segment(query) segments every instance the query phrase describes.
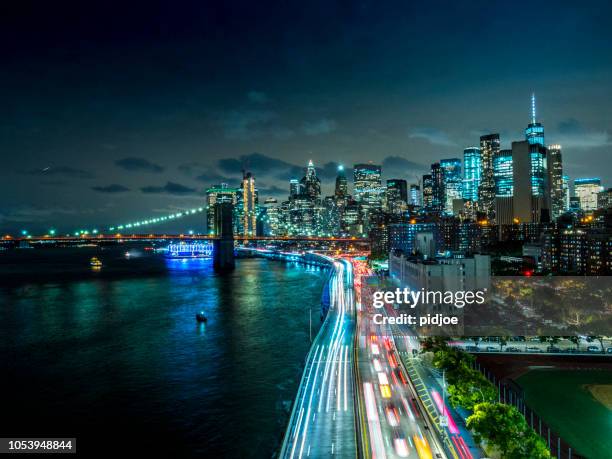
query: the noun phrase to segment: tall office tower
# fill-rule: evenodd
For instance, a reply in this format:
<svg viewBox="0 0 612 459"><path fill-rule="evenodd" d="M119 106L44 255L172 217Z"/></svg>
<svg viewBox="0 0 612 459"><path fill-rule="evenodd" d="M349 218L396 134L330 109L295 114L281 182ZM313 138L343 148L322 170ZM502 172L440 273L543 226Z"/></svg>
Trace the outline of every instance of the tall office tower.
<svg viewBox="0 0 612 459"><path fill-rule="evenodd" d="M215 235L215 203L231 203L232 205L236 205L239 191L237 188L231 188L225 183L221 183L220 185L212 186L206 190L207 214L207 232L211 235Z"/></svg>
<svg viewBox="0 0 612 459"><path fill-rule="evenodd" d="M445 202L445 196L444 177L443 170L440 163L433 163L431 166L432 197L431 210L435 212L441 212L444 210Z"/></svg>
<svg viewBox="0 0 612 459"><path fill-rule="evenodd" d="M482 169L481 168L481 150L477 147L469 147L464 150L464 171L463 194L464 199L474 202L478 202L478 194L480 186Z"/></svg>
<svg viewBox="0 0 612 459"><path fill-rule="evenodd" d="M496 197L508 197L513 196L513 173L512 150L501 150L495 154L493 158L493 164L495 188L495 193Z"/></svg>
<svg viewBox="0 0 612 459"><path fill-rule="evenodd" d="M355 164L354 169L354 196L356 201L359 202L366 213L372 210L380 210L382 207L385 189L382 185L381 178L381 166L372 164Z"/></svg>
<svg viewBox="0 0 612 459"><path fill-rule="evenodd" d="M422 193L422 205L425 210L432 210L433 202L433 180L431 174L424 174L422 180L422 184L423 188Z"/></svg>
<svg viewBox="0 0 612 459"><path fill-rule="evenodd" d="M259 233L265 236L274 236L281 235L281 208L278 204L277 199L269 197L263 202L262 216L261 223L264 229Z"/></svg>
<svg viewBox="0 0 612 459"><path fill-rule="evenodd" d="M295 198L296 197L301 194L301 187L300 182L296 179L291 179L290 181L289 194L289 198L290 200Z"/></svg>
<svg viewBox="0 0 612 459"><path fill-rule="evenodd" d="M238 195L237 216L237 221L236 225L238 234L244 236L257 236L258 194L255 184L255 180L250 172L243 172L243 177Z"/></svg>
<svg viewBox="0 0 612 459"><path fill-rule="evenodd" d="M444 197L443 210L448 214L453 214L453 201L462 199L462 183L461 160L457 158L452 158L450 159L442 159L440 162L440 166L442 170L444 187Z"/></svg>
<svg viewBox="0 0 612 459"><path fill-rule="evenodd" d="M513 209L513 196L514 190L513 173L512 150L501 150L493 155L493 164L495 188L495 221L500 227L500 235L501 233L501 225L508 225L512 224L514 220Z"/></svg>
<svg viewBox="0 0 612 459"><path fill-rule="evenodd" d="M418 184L411 184L410 187L410 192L409 197L410 203L412 206L419 207L422 205L422 199L420 187Z"/></svg>
<svg viewBox="0 0 612 459"><path fill-rule="evenodd" d="M550 192L550 202L551 216L554 220L564 213L565 207L565 198L563 186L563 175L562 160L561 145L550 145L548 148L548 177Z"/></svg>
<svg viewBox="0 0 612 459"><path fill-rule="evenodd" d="M348 182L344 170L344 166L340 165L338 167L338 173L336 178L335 187L335 196L337 200L345 200L348 196Z"/></svg>
<svg viewBox="0 0 612 459"><path fill-rule="evenodd" d="M532 93L531 102L531 121L525 131L526 140L529 146L531 191L533 198L533 211L542 214L541 217L550 210L550 203L551 191L549 179L548 164L548 152L545 146L544 128L542 124L537 122L536 111L535 95ZM534 221L541 221L539 217Z"/></svg>
<svg viewBox="0 0 612 459"><path fill-rule="evenodd" d="M389 179L387 182L386 196L387 204L387 211L394 213L401 213L405 208L408 201L407 184L406 180L400 179Z"/></svg>
<svg viewBox="0 0 612 459"><path fill-rule="evenodd" d="M546 163L547 149L539 144L530 144L526 141L512 142L513 180L513 194L514 218L521 223L525 223L546 221L549 216L549 195Z"/></svg>
<svg viewBox="0 0 612 459"><path fill-rule="evenodd" d="M569 176L563 174L562 179L563 197L563 201L564 205L563 212L567 212L569 210L570 204L570 195Z"/></svg>
<svg viewBox="0 0 612 459"><path fill-rule="evenodd" d="M612 188L608 188L607 190L604 190L598 193L597 198L597 208L600 209L608 209L612 208Z"/></svg>
<svg viewBox="0 0 612 459"><path fill-rule="evenodd" d="M543 147L545 146L544 129L543 125L537 121L536 116L536 107L535 94L532 94L531 99L531 121L525 131L526 139L531 146L537 144Z"/></svg>
<svg viewBox="0 0 612 459"><path fill-rule="evenodd" d="M597 196L599 192L603 191L603 187L601 185L601 180L598 178L582 178L574 180L574 194L580 201L580 208L584 211L592 211L597 209Z"/></svg>
<svg viewBox="0 0 612 459"><path fill-rule="evenodd" d="M305 176L301 179L300 183L302 187L302 190L305 196L312 201L319 199L321 192L321 188L320 179L316 175L316 171L312 160L309 160L308 165L306 169Z"/></svg>
<svg viewBox="0 0 612 459"><path fill-rule="evenodd" d="M481 179L478 194L478 204L479 210L485 214L490 221L494 218L495 186L493 164L493 158L500 149L500 143L499 134L495 133L486 135L480 137L481 165Z"/></svg>

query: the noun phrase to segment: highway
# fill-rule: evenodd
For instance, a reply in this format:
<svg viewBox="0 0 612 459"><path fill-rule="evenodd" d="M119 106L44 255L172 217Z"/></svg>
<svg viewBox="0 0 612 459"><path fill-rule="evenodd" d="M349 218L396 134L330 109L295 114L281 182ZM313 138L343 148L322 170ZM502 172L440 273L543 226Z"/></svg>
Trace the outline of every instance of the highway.
<svg viewBox="0 0 612 459"><path fill-rule="evenodd" d="M353 354L353 344L355 329L355 311L352 284L352 267L350 262L342 261L333 261L333 272L330 280L331 298L329 312L319 332L314 340L305 365L303 375L280 453L281 458L328 457L334 456L355 458L357 454L357 442L355 430Z"/></svg>
<svg viewBox="0 0 612 459"><path fill-rule="evenodd" d="M357 366L356 375L359 388L360 419L364 457L377 459L396 458L427 459L447 457L435 434L431 424L403 368L392 336L387 329L370 321L371 313L365 310L359 312L358 327ZM355 265L356 284L360 283L357 276L369 274L369 270L364 266ZM358 311L362 306L358 297L357 305Z"/></svg>

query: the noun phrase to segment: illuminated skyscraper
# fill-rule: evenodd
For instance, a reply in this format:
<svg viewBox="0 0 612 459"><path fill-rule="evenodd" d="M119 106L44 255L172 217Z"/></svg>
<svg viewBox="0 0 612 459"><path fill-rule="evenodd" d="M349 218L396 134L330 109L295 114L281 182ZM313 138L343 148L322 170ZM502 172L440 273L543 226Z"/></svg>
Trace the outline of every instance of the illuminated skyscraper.
<svg viewBox="0 0 612 459"><path fill-rule="evenodd" d="M574 180L574 191L575 195L580 201L580 208L584 211L592 211L597 209L597 194L603 190L601 184L601 180L598 178L581 178Z"/></svg>
<svg viewBox="0 0 612 459"><path fill-rule="evenodd" d="M526 141L512 142L513 180L513 206L514 218L521 223L542 222L549 217L549 196L546 163L547 149L539 144L530 144Z"/></svg>
<svg viewBox="0 0 612 459"><path fill-rule="evenodd" d="M569 176L565 175L562 176L563 197L564 201L564 205L563 212L567 212L569 210L570 204L570 195Z"/></svg>
<svg viewBox="0 0 612 459"><path fill-rule="evenodd" d="M213 235L215 234L215 203L230 203L235 206L237 202L238 194L240 190L235 188L231 188L225 183L222 184L210 187L206 191L206 195L207 207L206 211L207 215L207 230L208 234Z"/></svg>
<svg viewBox="0 0 612 459"><path fill-rule="evenodd" d="M431 174L424 174L422 180L422 188L423 186L422 195L422 205L425 210L432 210L433 202L433 182Z"/></svg>
<svg viewBox="0 0 612 459"><path fill-rule="evenodd" d="M529 151L531 164L530 170L531 188L532 196L543 199L543 205L549 208L550 203L548 201L550 189L548 179L547 151L545 147L544 132L544 128L541 123L537 122L536 114L535 95L532 93L531 102L531 121L525 131L526 139L529 145Z"/></svg>
<svg viewBox="0 0 612 459"><path fill-rule="evenodd" d="M387 206L388 211L394 213L401 213L407 204L408 197L407 190L407 184L406 180L400 179L391 179L387 181L387 188L386 192Z"/></svg>
<svg viewBox="0 0 612 459"><path fill-rule="evenodd" d="M481 167L481 175L478 193L478 204L479 210L485 214L490 219L494 219L495 193L495 187L493 163L493 158L500 149L500 143L499 134L495 133L486 135L480 137Z"/></svg>
<svg viewBox="0 0 612 459"><path fill-rule="evenodd" d="M296 179L291 179L290 181L289 194L289 199L292 199L301 194L301 189L300 191L301 186L299 181Z"/></svg>
<svg viewBox="0 0 612 459"><path fill-rule="evenodd" d="M320 196L321 192L321 188L320 179L316 175L316 171L312 160L309 160L308 165L306 169L305 176L301 179L300 183L302 187L302 191L305 196L312 201L316 201Z"/></svg>
<svg viewBox="0 0 612 459"><path fill-rule="evenodd" d="M431 210L435 212L441 212L444 210L445 204L444 175L440 163L436 162L431 165L431 173L432 195Z"/></svg>
<svg viewBox="0 0 612 459"><path fill-rule="evenodd" d="M348 196L348 183L343 166L339 164L338 169L338 173L336 178L335 187L335 196L337 200L345 200Z"/></svg>
<svg viewBox="0 0 612 459"><path fill-rule="evenodd" d="M422 205L422 199L420 187L418 184L411 184L410 187L410 196L409 194L410 203L412 206L419 207Z"/></svg>
<svg viewBox="0 0 612 459"><path fill-rule="evenodd" d="M356 201L359 202L366 213L375 210L380 210L382 207L385 189L382 185L381 178L381 166L372 164L356 164L354 167L354 196Z"/></svg>
<svg viewBox="0 0 612 459"><path fill-rule="evenodd" d="M464 170L463 193L464 199L474 202L478 201L478 193L480 185L482 169L481 168L481 153L479 148L475 147L469 147L464 150Z"/></svg>
<svg viewBox="0 0 612 459"><path fill-rule="evenodd" d="M493 163L495 187L495 193L496 197L509 197L513 196L513 173L512 150L501 150L495 154L493 158Z"/></svg>
<svg viewBox="0 0 612 459"><path fill-rule="evenodd" d="M440 166L442 170L443 178L444 198L443 209L446 213L451 214L453 213L453 201L462 199L462 183L461 160L457 158L453 158L449 159L442 159L440 162Z"/></svg>
<svg viewBox="0 0 612 459"><path fill-rule="evenodd" d="M538 144L543 147L545 146L544 129L543 125L537 121L536 116L536 107L535 94L532 94L531 99L531 121L525 131L526 139L530 145Z"/></svg>
<svg viewBox="0 0 612 459"><path fill-rule="evenodd" d="M237 218L237 224L238 234L244 236L257 236L258 201L258 194L255 185L255 180L250 172L244 172L243 177L238 195Z"/></svg>
<svg viewBox="0 0 612 459"><path fill-rule="evenodd" d="M554 220L564 213L565 209L565 194L563 184L563 172L561 146L559 145L550 145L548 148L548 168L549 178L551 215Z"/></svg>

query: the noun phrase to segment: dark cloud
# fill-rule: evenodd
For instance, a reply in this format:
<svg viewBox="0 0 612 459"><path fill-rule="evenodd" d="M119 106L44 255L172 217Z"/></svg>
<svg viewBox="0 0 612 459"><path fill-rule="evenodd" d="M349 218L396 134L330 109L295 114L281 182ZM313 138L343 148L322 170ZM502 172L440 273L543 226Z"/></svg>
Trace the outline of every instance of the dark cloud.
<svg viewBox="0 0 612 459"><path fill-rule="evenodd" d="M422 164L414 162L399 156L389 156L384 159L382 164L383 172L387 177L397 175L397 178L403 178L411 175L412 174L421 174L427 171L429 168Z"/></svg>
<svg viewBox="0 0 612 459"><path fill-rule="evenodd" d="M421 139L427 141L433 145L440 146L456 146L455 142L451 141L448 136L445 132L439 129L430 127L422 127L418 128L415 128L410 131L409 137L415 139Z"/></svg>
<svg viewBox="0 0 612 459"><path fill-rule="evenodd" d="M223 118L222 122L226 138L233 140L250 140L264 135L271 128L271 121L277 117L276 113L270 110L239 109L241 110L233 110L227 113Z"/></svg>
<svg viewBox="0 0 612 459"><path fill-rule="evenodd" d="M547 136L550 143L559 143L562 147L574 149L590 149L612 145L612 141L607 131L587 131L579 121L573 118L568 118L558 123L557 133L552 135Z"/></svg>
<svg viewBox="0 0 612 459"><path fill-rule="evenodd" d="M558 132L562 134L572 134L579 133L584 131L582 126L579 121L573 118L569 118L564 120L563 120L558 123Z"/></svg>
<svg viewBox="0 0 612 459"><path fill-rule="evenodd" d="M176 195L181 195L196 194L197 190L194 188L188 187L184 185L169 181L163 186L152 186L142 187L141 190L143 193L150 194L163 194L161 193Z"/></svg>
<svg viewBox="0 0 612 459"><path fill-rule="evenodd" d="M224 172L234 174L244 169L251 172L256 176L275 176L281 179L289 179L293 177L297 177L303 174L303 167L298 166L279 159L270 157L259 153L251 153L253 154L243 155L238 158L230 158L219 160L218 167Z"/></svg>
<svg viewBox="0 0 612 459"><path fill-rule="evenodd" d="M198 174L203 170L208 168L207 166L197 161L180 164L177 168L180 172L190 177L192 177Z"/></svg>
<svg viewBox="0 0 612 459"><path fill-rule="evenodd" d="M59 177L73 178L80 179L90 179L96 177L92 172L81 169L68 166L49 166L39 169L33 169L22 172L28 175L32 175L44 177L54 176Z"/></svg>
<svg viewBox="0 0 612 459"><path fill-rule="evenodd" d="M332 132L336 129L336 123L333 119L324 118L319 120L309 122L305 122L302 127L304 133L311 136L315 136L319 135L328 134Z"/></svg>
<svg viewBox="0 0 612 459"><path fill-rule="evenodd" d="M284 189L274 185L273 186L261 188L258 187L258 191L260 198L261 202L261 198L272 197L287 196L289 193L288 189Z"/></svg>
<svg viewBox="0 0 612 459"><path fill-rule="evenodd" d="M232 187L238 186L240 181L238 178L234 178L223 176L215 172L213 172L200 174L194 178L198 181L208 186L219 185L217 184L225 183Z"/></svg>
<svg viewBox="0 0 612 459"><path fill-rule="evenodd" d="M129 188L126 187L122 185L116 184L109 184L111 185L103 186L95 186L91 188L92 190L103 193L121 193L129 191Z"/></svg>
<svg viewBox="0 0 612 459"><path fill-rule="evenodd" d="M144 158L132 157L128 157L115 161L115 165L129 171L140 171L147 172L160 173L164 171L164 167L156 164Z"/></svg>

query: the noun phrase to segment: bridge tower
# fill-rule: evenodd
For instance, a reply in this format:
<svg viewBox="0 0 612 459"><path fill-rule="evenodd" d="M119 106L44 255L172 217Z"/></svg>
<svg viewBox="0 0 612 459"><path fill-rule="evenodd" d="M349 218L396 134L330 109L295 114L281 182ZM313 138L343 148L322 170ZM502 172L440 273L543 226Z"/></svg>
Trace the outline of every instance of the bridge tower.
<svg viewBox="0 0 612 459"><path fill-rule="evenodd" d="M217 237L214 241L214 268L218 271L229 271L233 270L235 266L234 253L233 224L233 205L228 202L214 203L215 209L215 233Z"/></svg>

